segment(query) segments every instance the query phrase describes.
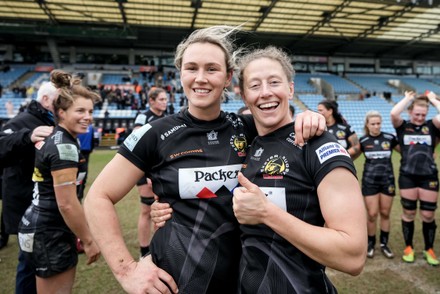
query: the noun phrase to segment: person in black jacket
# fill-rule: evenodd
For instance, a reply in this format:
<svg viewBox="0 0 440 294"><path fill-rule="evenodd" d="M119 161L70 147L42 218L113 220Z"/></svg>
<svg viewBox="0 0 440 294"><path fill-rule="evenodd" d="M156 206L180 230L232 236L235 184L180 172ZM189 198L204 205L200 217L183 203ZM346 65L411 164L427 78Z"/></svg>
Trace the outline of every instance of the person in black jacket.
<svg viewBox="0 0 440 294"><path fill-rule="evenodd" d="M34 143L41 141L51 133L55 124L53 113L53 100L58 97L58 90L51 82L41 84L39 89L36 101L32 101L29 105L26 111L20 113L5 124L0 133L0 166L4 168L2 182L3 210L6 234L17 234L18 226L21 218L27 208L30 204L32 199L34 184L32 180L35 158ZM24 259L20 251L16 280L16 293L36 293L35 274Z"/></svg>
<svg viewBox="0 0 440 294"><path fill-rule="evenodd" d="M6 233L3 219L3 211L0 215L0 221L1 225L0 230L0 249L4 248L8 243L9 238L9 234ZM3 170L0 166L0 201L2 198L2 178Z"/></svg>

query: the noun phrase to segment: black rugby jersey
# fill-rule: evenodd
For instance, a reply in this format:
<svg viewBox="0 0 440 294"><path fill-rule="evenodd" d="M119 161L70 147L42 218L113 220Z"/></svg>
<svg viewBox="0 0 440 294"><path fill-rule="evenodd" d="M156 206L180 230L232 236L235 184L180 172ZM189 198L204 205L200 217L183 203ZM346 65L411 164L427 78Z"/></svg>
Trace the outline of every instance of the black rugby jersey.
<svg viewBox="0 0 440 294"><path fill-rule="evenodd" d="M44 230L48 228L57 228L70 231L65 222L58 208L53 185L52 171L69 168L78 168L77 180L75 184L79 187L86 174L85 164L85 160L79 149L78 141L64 128L57 126L52 134L44 140L35 144L36 152L36 156L34 172L32 178L35 183L32 203L25 213L21 220L19 232L24 233L29 233Z"/></svg>
<svg viewBox="0 0 440 294"><path fill-rule="evenodd" d="M401 149L401 156L400 173L407 175L430 175L437 174L437 168L433 156L436 143L436 139L439 135L440 131L435 127L431 120L426 121L423 125L418 126L404 120L401 126L396 129L398 139Z"/></svg>
<svg viewBox="0 0 440 294"><path fill-rule="evenodd" d="M391 178L394 183L394 174L391 157L393 148L398 144L396 137L392 134L382 132L377 136L366 135L360 138L361 151L365 154L365 161L362 180L364 183L373 184L388 184Z"/></svg>
<svg viewBox="0 0 440 294"><path fill-rule="evenodd" d="M349 143L348 139L351 135L355 133L355 132L350 125L346 124L340 124L336 123L331 126L327 127L329 133L333 134L337 139L339 143L340 144L346 149L348 150L351 146L350 141Z"/></svg>
<svg viewBox="0 0 440 294"><path fill-rule="evenodd" d="M153 113L150 109L144 113L141 113L137 115L135 120L134 122L134 126L142 126L148 123L164 117L165 117L165 113L164 112L161 116L157 116L154 112Z"/></svg>
<svg viewBox="0 0 440 294"><path fill-rule="evenodd" d="M172 276L179 287L179 293L233 293L237 290L238 266L241 250L239 226L232 209L232 190L238 185L237 176L245 159L248 145L256 134L255 126L251 116L238 116L232 113L228 114L222 112L215 121L201 121L191 116L187 109L178 113L153 122L134 131L124 142L118 152L146 173L146 176L152 180L154 193L159 197L161 202L169 202L173 210L172 219L154 234L150 245L153 261Z"/></svg>
<svg viewBox="0 0 440 294"><path fill-rule="evenodd" d="M332 170L337 167L344 167L348 169L356 176L356 172L352 161L347 151L327 132L310 140L301 148L294 145L294 139L293 124L289 124L263 137L258 137L252 142L252 146L248 153L247 165L243 172L249 180L260 187L272 201L284 210L307 223L317 226L324 226L324 220L319 205L319 199L317 195L317 188L323 178ZM267 226L261 225L241 225L242 235L242 246L243 252L240 264L240 293L275 293L279 294L306 293L332 293L337 292L326 276L325 267L307 256Z"/></svg>

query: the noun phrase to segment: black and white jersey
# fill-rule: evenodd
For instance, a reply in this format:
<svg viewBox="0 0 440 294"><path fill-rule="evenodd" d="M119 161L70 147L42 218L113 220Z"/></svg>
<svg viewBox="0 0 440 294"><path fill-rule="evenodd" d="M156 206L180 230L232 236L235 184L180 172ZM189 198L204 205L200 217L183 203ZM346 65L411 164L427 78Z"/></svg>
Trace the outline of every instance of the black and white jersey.
<svg viewBox="0 0 440 294"><path fill-rule="evenodd" d="M361 151L365 154L365 161L362 180L364 183L373 184L386 184L390 182L389 178L394 179L394 175L391 157L392 155L392 151L398 143L396 137L392 134L382 132L377 136L366 135L360 138Z"/></svg>
<svg viewBox="0 0 440 294"><path fill-rule="evenodd" d="M80 151L78 142L68 131L58 125L54 130L53 134L44 140L35 144L36 152L36 156L34 172L32 178L35 183L32 203L25 213L21 220L19 233L29 233L50 228L57 228L69 230L58 208L55 195L53 179L51 172L58 170L70 168L78 168L77 179L75 185L79 186L86 175L85 164L85 160Z"/></svg>
<svg viewBox="0 0 440 294"><path fill-rule="evenodd" d="M398 139L401 149L401 158L400 173L407 175L428 175L437 174L437 169L433 154L436 144L436 139L439 135L439 130L434 125L431 120L426 121L423 125L418 126L404 120L401 126L396 129Z"/></svg>
<svg viewBox="0 0 440 294"><path fill-rule="evenodd" d="M118 152L146 173L151 180L154 193L159 197L161 202L169 202L173 210L172 219L154 234L150 245L153 261L172 276L179 286L179 293L234 293L237 288L238 266L241 250L239 227L232 209L232 190L238 185L237 176L246 157L248 145L257 133L251 116L238 116L232 113L228 114L222 112L218 118L212 121L201 121L191 116L187 109L178 113L150 123L134 131L124 142Z"/></svg>
<svg viewBox="0 0 440 294"><path fill-rule="evenodd" d="M135 127L140 126L142 126L146 124L161 118L165 117L165 116L164 112L161 116L157 116L154 112L153 113L150 109L144 113L141 113L137 115L135 119L134 124Z"/></svg>
<svg viewBox="0 0 440 294"><path fill-rule="evenodd" d="M349 142L348 138L355 133L355 132L350 125L346 124L340 124L336 123L329 127L328 128L328 132L332 134L336 137L338 141L344 148L348 150L351 146L350 142Z"/></svg>
<svg viewBox="0 0 440 294"><path fill-rule="evenodd" d="M294 145L294 139L293 124L289 124L268 135L256 138L253 142L248 154L246 167L243 171L244 175L252 182L260 187L271 201L284 210L296 217L310 224L322 227L324 223L324 219L320 209L317 188L324 177L335 168L340 167L346 168L356 175L353 163L347 151L327 132L308 141L302 148ZM307 256L289 242L265 225L241 225L243 253L240 264L240 293L332 293L336 291L331 283L325 275L325 267Z"/></svg>

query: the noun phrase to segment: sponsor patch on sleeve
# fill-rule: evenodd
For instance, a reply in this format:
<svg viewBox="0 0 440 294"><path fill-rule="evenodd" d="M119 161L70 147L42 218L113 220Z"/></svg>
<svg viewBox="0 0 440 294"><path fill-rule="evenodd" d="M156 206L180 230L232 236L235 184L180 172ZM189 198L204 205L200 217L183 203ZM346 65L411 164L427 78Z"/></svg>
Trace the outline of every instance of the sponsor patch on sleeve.
<svg viewBox="0 0 440 294"><path fill-rule="evenodd" d="M146 132L150 129L151 129L151 125L149 124L147 124L137 129L131 133L123 143L130 151L134 151L133 150L139 141Z"/></svg>
<svg viewBox="0 0 440 294"><path fill-rule="evenodd" d="M342 147L339 143L330 142L322 145L315 151L321 164L328 160L328 159L332 158L336 156L345 156L350 157L349 154L346 149Z"/></svg>
<svg viewBox="0 0 440 294"><path fill-rule="evenodd" d="M145 114L139 114L136 118L134 124L136 125L140 124L138 125L145 125L146 123L147 118Z"/></svg>
<svg viewBox="0 0 440 294"><path fill-rule="evenodd" d="M67 160L77 162L79 161L79 156L77 147L73 144L58 144L57 146L56 144L58 151L60 160Z"/></svg>

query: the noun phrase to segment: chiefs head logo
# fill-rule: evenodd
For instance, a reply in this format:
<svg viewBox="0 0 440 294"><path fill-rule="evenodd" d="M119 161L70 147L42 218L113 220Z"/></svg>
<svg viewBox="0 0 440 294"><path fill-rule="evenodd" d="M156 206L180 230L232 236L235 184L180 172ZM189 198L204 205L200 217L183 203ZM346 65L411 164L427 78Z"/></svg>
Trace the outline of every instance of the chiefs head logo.
<svg viewBox="0 0 440 294"><path fill-rule="evenodd" d="M336 132L336 137L339 139L344 139L346 134L344 131L340 130Z"/></svg>
<svg viewBox="0 0 440 294"><path fill-rule="evenodd" d="M247 140L243 133L238 135L233 135L230 140L230 144L232 148L236 151L240 157L245 156L246 156L246 150L248 146Z"/></svg>
<svg viewBox="0 0 440 294"><path fill-rule="evenodd" d="M275 178L282 178L289 170L289 163L287 159L283 156L273 155L268 158L263 165L260 171L263 173L263 177L266 179Z"/></svg>
<svg viewBox="0 0 440 294"><path fill-rule="evenodd" d="M384 143L383 141L381 145L383 149L384 150L389 150L390 148L390 142L386 141L384 141Z"/></svg>

